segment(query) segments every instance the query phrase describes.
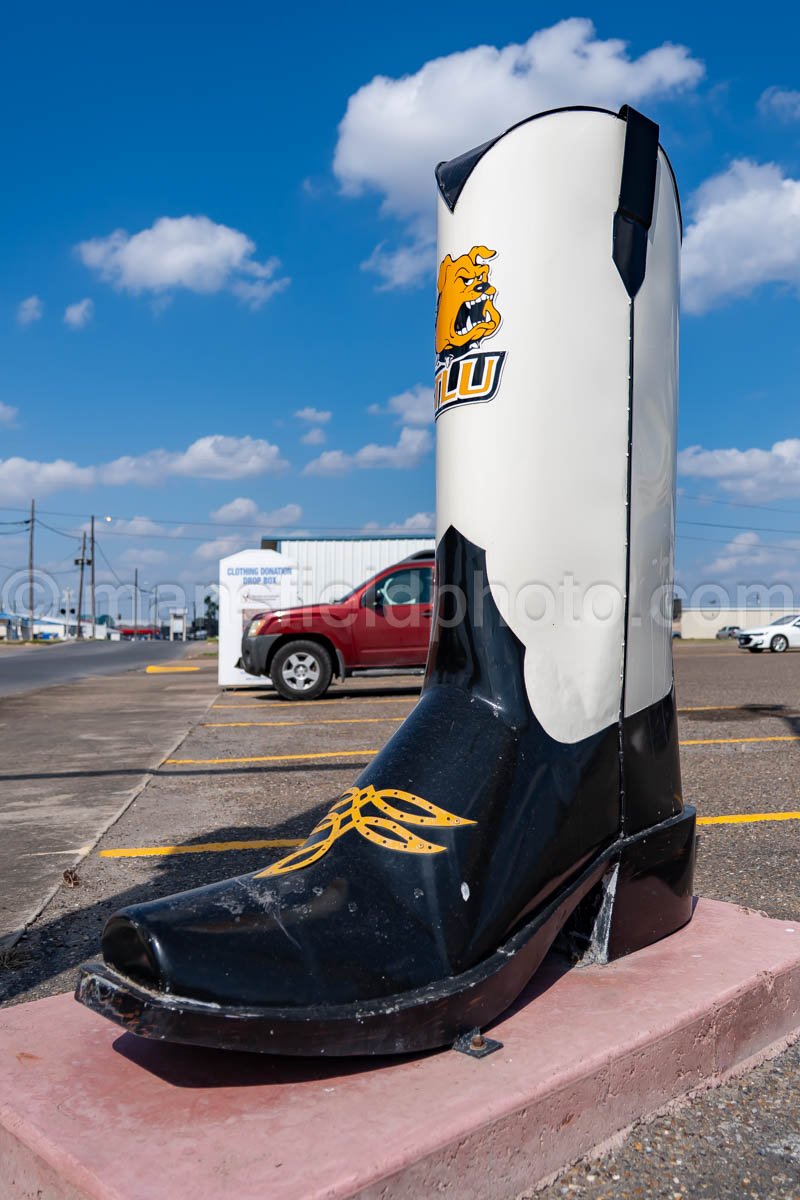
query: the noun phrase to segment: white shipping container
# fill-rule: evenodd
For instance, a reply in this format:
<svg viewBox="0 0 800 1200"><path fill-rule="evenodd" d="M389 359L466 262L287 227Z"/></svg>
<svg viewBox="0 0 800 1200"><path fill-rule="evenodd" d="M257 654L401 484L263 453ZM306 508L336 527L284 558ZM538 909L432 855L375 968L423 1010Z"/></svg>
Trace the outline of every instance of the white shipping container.
<svg viewBox="0 0 800 1200"><path fill-rule="evenodd" d="M420 551L434 549L434 536L413 536L389 537L358 537L335 539L278 539L277 550L298 565L298 590L302 603L329 603L341 597L379 571Z"/></svg>

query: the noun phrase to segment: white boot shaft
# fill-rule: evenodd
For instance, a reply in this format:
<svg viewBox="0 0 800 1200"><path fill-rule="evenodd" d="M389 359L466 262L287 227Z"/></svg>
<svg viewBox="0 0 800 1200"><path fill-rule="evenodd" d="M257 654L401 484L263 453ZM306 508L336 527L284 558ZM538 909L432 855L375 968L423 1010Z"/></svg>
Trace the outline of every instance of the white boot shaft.
<svg viewBox="0 0 800 1200"><path fill-rule="evenodd" d="M509 626L525 646L525 682L532 709L549 735L562 742L576 742L616 723L623 714L623 669L627 658L623 715L631 715L662 699L672 686L671 638L680 219L675 183L665 155L659 150L644 282L632 302L612 256L613 223L619 200L626 122L615 114L592 110L564 110L530 120L501 137L474 165L452 207L439 199L439 307L437 331L437 537L450 526L485 550L492 595Z"/></svg>

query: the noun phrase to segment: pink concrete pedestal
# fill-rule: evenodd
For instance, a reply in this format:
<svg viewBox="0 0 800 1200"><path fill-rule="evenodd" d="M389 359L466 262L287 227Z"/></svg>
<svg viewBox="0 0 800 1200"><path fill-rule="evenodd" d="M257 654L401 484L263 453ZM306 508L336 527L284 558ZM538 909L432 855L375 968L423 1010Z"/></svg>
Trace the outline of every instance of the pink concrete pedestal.
<svg viewBox="0 0 800 1200"><path fill-rule="evenodd" d="M800 1029L800 924L770 920L727 904L700 900L692 924L671 938L609 966L569 970L550 959L521 1003L490 1032L504 1042L504 1049L480 1061L449 1051L400 1060L293 1061L148 1043L125 1033L61 995L0 1012L0 1193L4 1200L335 1200L354 1196L414 1200L436 1194L466 1200L505 1200L559 1170L637 1119L700 1086L718 1081L741 1064L775 1050Z"/></svg>

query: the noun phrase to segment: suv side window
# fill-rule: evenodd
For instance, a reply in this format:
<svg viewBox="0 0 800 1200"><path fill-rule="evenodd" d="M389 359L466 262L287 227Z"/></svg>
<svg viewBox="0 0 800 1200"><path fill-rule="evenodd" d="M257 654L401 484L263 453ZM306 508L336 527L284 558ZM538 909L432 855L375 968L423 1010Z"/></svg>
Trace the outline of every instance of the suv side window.
<svg viewBox="0 0 800 1200"><path fill-rule="evenodd" d="M431 603L432 579L432 567L427 567L401 569L386 577L379 583L376 592L376 602L385 606L427 604Z"/></svg>

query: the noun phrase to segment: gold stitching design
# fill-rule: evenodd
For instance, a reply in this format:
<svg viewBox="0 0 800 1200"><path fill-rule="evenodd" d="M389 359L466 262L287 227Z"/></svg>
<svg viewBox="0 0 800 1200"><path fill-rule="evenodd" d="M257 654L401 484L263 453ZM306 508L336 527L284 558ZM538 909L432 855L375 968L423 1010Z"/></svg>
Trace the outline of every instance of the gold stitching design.
<svg viewBox="0 0 800 1200"><path fill-rule="evenodd" d="M344 794L314 828L304 845L257 874L255 878L274 877L304 868L323 857L338 839L353 830L369 841L393 851L418 854L437 854L446 850L445 846L426 840L407 829L406 825L429 828L460 827L477 824L473 821L459 817L416 795L397 789L376 789L369 784L366 788L353 787ZM368 805L378 813L364 813Z"/></svg>

